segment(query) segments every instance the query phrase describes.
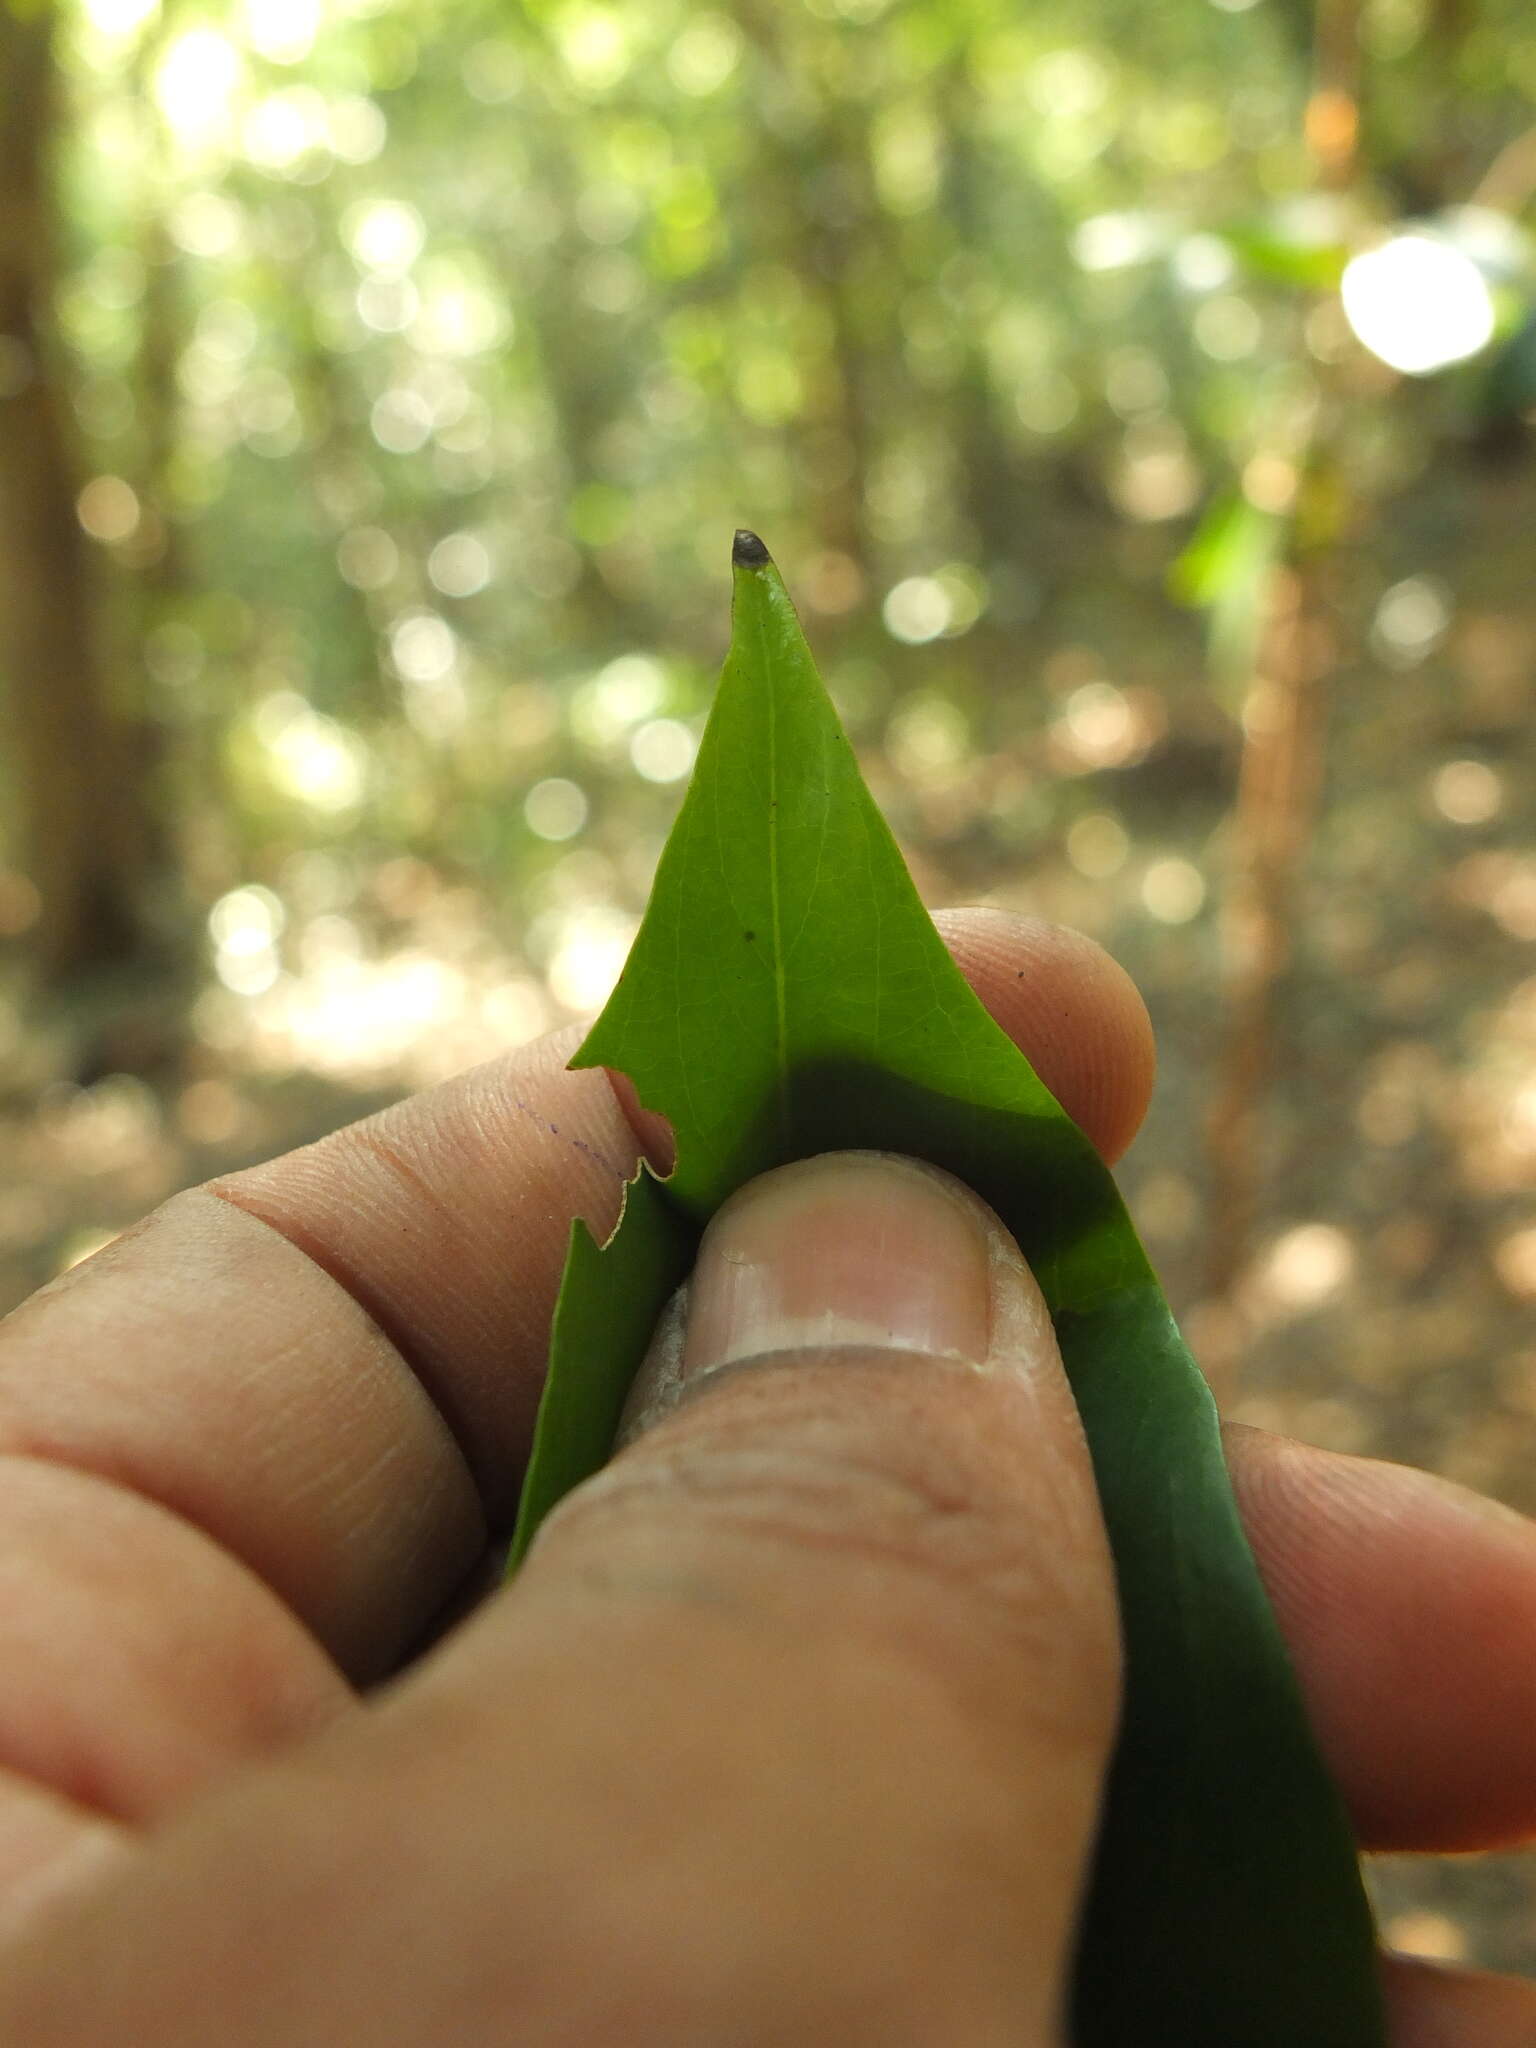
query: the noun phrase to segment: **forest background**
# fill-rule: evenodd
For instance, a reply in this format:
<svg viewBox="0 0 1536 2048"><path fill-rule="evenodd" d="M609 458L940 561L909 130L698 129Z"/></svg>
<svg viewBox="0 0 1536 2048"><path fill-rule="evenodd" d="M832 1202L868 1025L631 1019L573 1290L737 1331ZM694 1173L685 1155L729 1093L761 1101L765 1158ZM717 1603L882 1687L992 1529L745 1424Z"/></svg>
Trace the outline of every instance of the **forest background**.
<svg viewBox="0 0 1536 2048"><path fill-rule="evenodd" d="M1420 1462L1536 1511L1536 1012L1532 714L1536 688L1536 26L1522 0L1041 0L1026 10L999 0L506 0L0 0L0 1312L183 1184L280 1149L599 1005L621 962L687 774L725 641L730 532L756 526L779 558L865 769L929 900L1016 906L1091 931L1140 981L1162 1049L1158 1099L1122 1181L1174 1305L1234 1415L1336 1447ZM1535 1891L1521 1857L1384 1864L1382 1909L1399 1944L1507 1967L1536 1967Z"/></svg>

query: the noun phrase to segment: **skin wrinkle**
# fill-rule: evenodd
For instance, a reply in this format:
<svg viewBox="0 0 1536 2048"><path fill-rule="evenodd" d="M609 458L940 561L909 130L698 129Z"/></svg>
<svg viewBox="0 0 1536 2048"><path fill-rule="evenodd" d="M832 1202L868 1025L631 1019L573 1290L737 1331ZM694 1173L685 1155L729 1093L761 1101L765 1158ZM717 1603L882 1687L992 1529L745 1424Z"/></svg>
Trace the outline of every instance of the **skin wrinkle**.
<svg viewBox="0 0 1536 2048"><path fill-rule="evenodd" d="M77 1467L26 1458L3 1477L9 1540L0 1568L0 1614L11 1677L0 1699L0 1769L18 1770L84 1808L130 1822L149 1819L169 1789L194 1790L230 1743L256 1754L328 1720L350 1696L336 1668L298 1618L246 1564L185 1517L115 1480ZM105 1598L113 1626L94 1646L91 1690L76 1697L62 1690L50 1715L28 1710L37 1685L66 1670L70 1632L88 1618L90 1602ZM152 1567L178 1572L195 1597L186 1608L167 1608L156 1599L159 1578L138 1572L136 1560L146 1555ZM221 1613L238 1613L239 1625L203 1636L196 1614L210 1600ZM125 1708L149 1710L127 1722L134 1739L123 1740L117 1723ZM92 1702L102 1694L111 1701L111 1717L102 1725ZM65 1532L46 1550L43 1541L55 1527ZM31 1608L18 1597L24 1586L34 1595Z"/></svg>
<svg viewBox="0 0 1536 2048"><path fill-rule="evenodd" d="M232 1186L229 1182L210 1182L205 1186L208 1193L269 1230L296 1251L347 1296L378 1333L384 1345L422 1389L467 1470L472 1472L473 1433L467 1420L452 1401L423 1356L418 1356L395 1316L378 1291L370 1287L363 1274L352 1267L335 1245L327 1242L295 1215L275 1213L253 1192ZM368 1147L374 1157L395 1166L388 1148L371 1143Z"/></svg>
<svg viewBox="0 0 1536 2048"><path fill-rule="evenodd" d="M405 1448L397 1442L382 1444L372 1459L355 1470L343 1483L330 1487L327 1494L333 1506L344 1509L355 1503L357 1511L349 1516L351 1547L365 1552L374 1548L385 1520L398 1512L389 1502L387 1495L401 1491L383 1483L409 1463ZM446 1490L445 1483L433 1488L431 1497L422 1501L414 1520L414 1533L401 1548L407 1572L430 1559L431 1549L430 1531L437 1502Z"/></svg>
<svg viewBox="0 0 1536 2048"><path fill-rule="evenodd" d="M0 1954L8 1937L26 1925L35 1926L55 1901L64 1905L75 1890L132 1849L133 1833L118 1822L97 1815L54 1790L0 1767Z"/></svg>
<svg viewBox="0 0 1536 2048"><path fill-rule="evenodd" d="M226 1184L210 1184L208 1191L267 1228L299 1252L342 1291L368 1319L391 1352L421 1388L468 1471L474 1471L474 1427L435 1368L406 1334L402 1318L334 1244L309 1227L299 1216L272 1208L258 1194ZM376 1157L393 1163L389 1149L371 1141L366 1148ZM430 1199L445 1221L451 1220L435 1193Z"/></svg>
<svg viewBox="0 0 1536 2048"><path fill-rule="evenodd" d="M93 1271L109 1270L120 1263L125 1253L152 1228L161 1210L155 1209L127 1226L91 1256L70 1266L30 1294L0 1319L0 1347L14 1340L18 1331L23 1332L39 1311L52 1308L60 1298L72 1291Z"/></svg>
<svg viewBox="0 0 1536 2048"><path fill-rule="evenodd" d="M570 1109L557 1117L538 1114L524 1090L506 1085L517 1069L510 1059L450 1084L448 1113L406 1175L400 1172L399 1147L379 1121L404 1116L421 1147L420 1119L411 1111L386 1112L368 1126L312 1147L281 1175L259 1167L210 1190L290 1243L366 1314L431 1402L474 1479L488 1526L499 1527L510 1517L538 1388L532 1361L542 1359L554 1297L485 1288L477 1312L472 1289L456 1298L450 1319L422 1316L422 1285L401 1261L399 1242L381 1243L399 1203L387 1192L391 1184L411 1190L403 1211L436 1216L422 1251L432 1265L431 1244L453 1245L472 1272L487 1272L492 1234L481 1229L466 1244L453 1204L460 1200L464 1168L452 1172L452 1194L444 1196L455 1147L471 1147L476 1174L496 1173L501 1156L533 1166L520 1188L514 1172L506 1209L507 1235L515 1248L519 1218L563 1245L571 1209L540 1198L545 1188L565 1184L572 1207L596 1212L602 1236L607 1234L625 1178L605 1145L582 1137L582 1122L630 1131L607 1075L573 1074L559 1084L570 1091ZM562 1162L573 1154L603 1177L602 1189L583 1202ZM556 1142L548 1160L515 1141L517 1124L529 1124ZM551 1045L532 1049L534 1074L550 1068L575 1035L567 1031ZM384 1194L370 1185L375 1167L386 1177ZM503 1324L497 1309L511 1311L517 1323ZM488 1413L499 1411L499 1424L487 1431ZM543 1253L525 1255L543 1265Z"/></svg>
<svg viewBox="0 0 1536 2048"><path fill-rule="evenodd" d="M850 1536L846 1520L827 1512L829 1503L845 1506L850 1468L847 1460L830 1454L820 1462L800 1451L792 1468L764 1460L755 1470L724 1461L718 1480L700 1482L686 1467L669 1472L659 1492L676 1488L691 1512L703 1511L720 1524L715 1540L725 1561L737 1546L751 1558L766 1545L785 1557L804 1555L818 1572L834 1570L864 1588L867 1598L851 1604L844 1632L908 1640L912 1610L932 1599L947 1636L963 1634L958 1617L975 1613L989 1638L1044 1659L1056 1641L1034 1608L1045 1604L1038 1560L1022 1554L1001 1558L991 1555L985 1536L947 1556L910 1527ZM631 1594L642 1582L666 1596L718 1605L724 1590L706 1568L691 1581L671 1573L655 1576L643 1555L607 1566L604 1580L610 1590ZM880 1499L882 1473L871 1463L852 1490L856 1503L870 1503L872 1514L911 1498L904 1487L893 1487ZM886 1615L885 1591L899 1582L903 1601L894 1621ZM1092 1689L1101 1700L1116 1696L1114 1679L1106 1669ZM768 1619L767 1610L735 1596L734 1604L755 1622ZM608 1501L621 1537L631 1501ZM600 1532L604 1518L594 1502L584 1508ZM1021 1614L1024 1588L1030 1590L1029 1615Z"/></svg>
<svg viewBox="0 0 1536 2048"><path fill-rule="evenodd" d="M898 1624L913 1592L968 1641L1007 1641L1015 1651L1048 1660L1062 1648L1047 1637L1043 1616L1080 1602L1087 1561L1108 1572L1096 1519L1085 1520L1087 1455L1073 1407L1049 1399L1057 1374L979 1372L971 1360L858 1344L820 1355L806 1350L758 1356L742 1374L715 1368L686 1383L692 1397L670 1410L642 1440L554 1512L565 1542L647 1569L624 1536L626 1525L704 1519L712 1533L704 1549L764 1558L773 1573L780 1553L812 1555L818 1577L847 1565L874 1595L843 1603L844 1627L890 1629L889 1595ZM1051 1464L1025 1503L1013 1499L1012 1458L995 1447L998 1429L1012 1442L1025 1437L1070 1446L1071 1459ZM843 1406L852 1374L872 1419L852 1438ZM1117 1697L1116 1670L1104 1667L1084 1689L1088 1697ZM763 1444L758 1416L773 1417L770 1441Z"/></svg>
<svg viewBox="0 0 1536 2048"><path fill-rule="evenodd" d="M1531 1522L1443 1480L1388 1463L1344 1457L1229 1425L1224 1435L1237 1498L1322 1737L1348 1793L1356 1823L1371 1848L1455 1851L1512 1847L1536 1833L1536 1793L1526 1734L1536 1716L1536 1644L1529 1621L1536 1598L1536 1550ZM1372 1626L1359 1626L1366 1606Z"/></svg>
<svg viewBox="0 0 1536 2048"><path fill-rule="evenodd" d="M427 1557L456 1584L485 1537L482 1517L467 1545L458 1541L473 1494L462 1460L418 1379L358 1303L284 1235L244 1208L195 1189L173 1199L149 1220L162 1242L133 1257L86 1264L75 1303L56 1301L50 1313L79 1320L79 1337L101 1329L103 1302L118 1300L128 1350L104 1356L86 1380L90 1400L70 1403L56 1374L40 1369L57 1342L52 1325L22 1325L0 1355L0 1437L36 1461L105 1479L173 1515L280 1593L308 1627L325 1634L353 1676L377 1676L382 1629L387 1664L421 1625L401 1612L414 1560ZM209 1365L199 1363L254 1269L279 1305L277 1314L241 1322ZM410 1482L371 1502L368 1517L379 1543L352 1507L381 1448L403 1465ZM358 1589L387 1560L391 1584L365 1646L355 1619ZM156 1382L155 1318L162 1320L177 1362ZM314 1375L305 1370L305 1346L322 1329L331 1342ZM176 1282L177 1271L200 1258L207 1264L203 1287L189 1291ZM313 1525L319 1540L302 1556L290 1531ZM203 1379L220 1396L217 1411L196 1399ZM463 1556L450 1561L445 1547L452 1536Z"/></svg>

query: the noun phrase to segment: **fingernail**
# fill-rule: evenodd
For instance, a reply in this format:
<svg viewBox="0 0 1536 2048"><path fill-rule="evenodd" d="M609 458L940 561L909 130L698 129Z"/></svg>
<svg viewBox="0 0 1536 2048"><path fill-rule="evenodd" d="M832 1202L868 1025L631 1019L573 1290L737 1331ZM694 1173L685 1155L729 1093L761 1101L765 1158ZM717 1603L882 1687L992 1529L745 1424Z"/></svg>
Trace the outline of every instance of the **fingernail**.
<svg viewBox="0 0 1536 2048"><path fill-rule="evenodd" d="M723 1206L706 1229L694 1273L665 1308L623 1414L618 1441L626 1444L677 1405L688 1383L735 1361L789 1349L876 1346L963 1358L981 1368L1026 1374L1057 1353L1049 1312L1016 1244L987 1205L951 1175L897 1154L861 1151L819 1155L775 1170L746 1185Z"/></svg>
<svg viewBox="0 0 1536 2048"><path fill-rule="evenodd" d="M992 1353L999 1238L1022 1274L1018 1253L986 1206L950 1176L901 1156L870 1152L824 1154L777 1170L746 1186L720 1210L706 1231L692 1284L681 1368L685 1377L761 1353L796 1348L871 1345L958 1356L983 1364Z"/></svg>

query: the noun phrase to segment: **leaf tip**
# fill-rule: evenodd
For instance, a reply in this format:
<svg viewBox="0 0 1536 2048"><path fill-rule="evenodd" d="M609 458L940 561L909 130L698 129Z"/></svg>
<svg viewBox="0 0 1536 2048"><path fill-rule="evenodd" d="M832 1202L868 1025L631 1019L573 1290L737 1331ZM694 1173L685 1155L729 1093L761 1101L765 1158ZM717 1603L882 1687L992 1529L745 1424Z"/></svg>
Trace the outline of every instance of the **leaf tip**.
<svg viewBox="0 0 1536 2048"><path fill-rule="evenodd" d="M756 533L746 529L738 529L734 534L732 554L732 561L735 566L756 569L770 565L772 559L764 543Z"/></svg>

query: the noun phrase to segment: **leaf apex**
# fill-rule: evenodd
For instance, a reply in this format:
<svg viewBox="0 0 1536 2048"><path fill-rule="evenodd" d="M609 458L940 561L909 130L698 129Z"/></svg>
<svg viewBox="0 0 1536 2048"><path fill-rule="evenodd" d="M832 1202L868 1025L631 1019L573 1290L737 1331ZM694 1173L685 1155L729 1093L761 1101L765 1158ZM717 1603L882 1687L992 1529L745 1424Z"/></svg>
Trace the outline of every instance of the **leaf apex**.
<svg viewBox="0 0 1536 2048"><path fill-rule="evenodd" d="M746 529L738 529L734 534L732 554L733 565L747 568L756 569L771 565L772 558L764 543L756 533Z"/></svg>

